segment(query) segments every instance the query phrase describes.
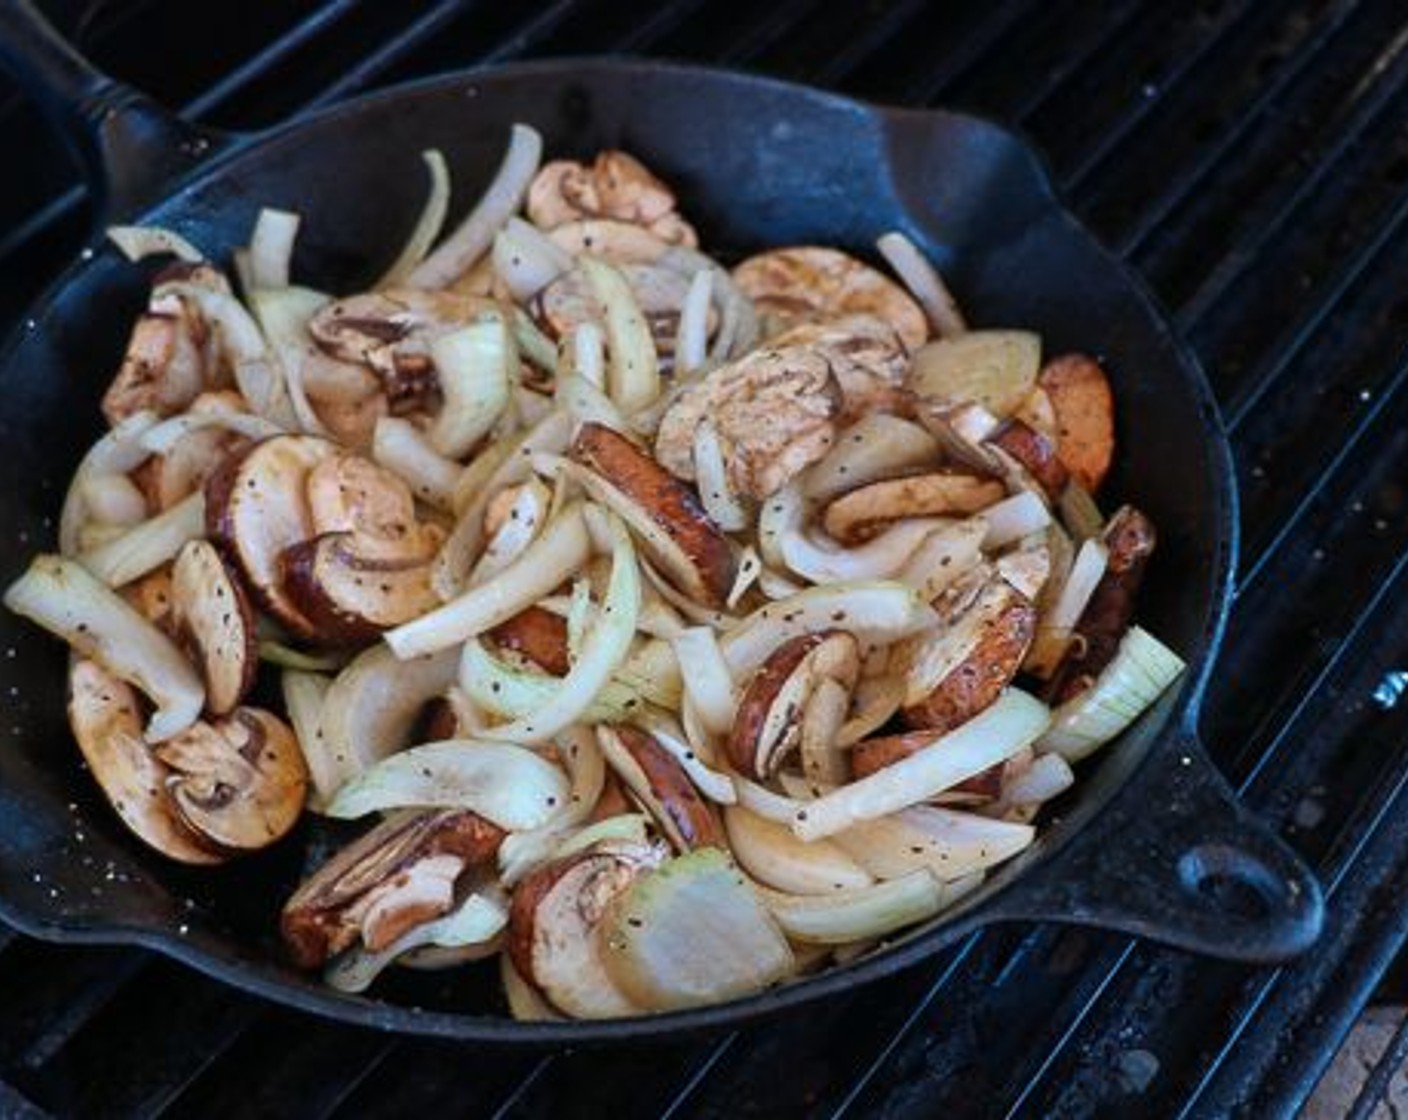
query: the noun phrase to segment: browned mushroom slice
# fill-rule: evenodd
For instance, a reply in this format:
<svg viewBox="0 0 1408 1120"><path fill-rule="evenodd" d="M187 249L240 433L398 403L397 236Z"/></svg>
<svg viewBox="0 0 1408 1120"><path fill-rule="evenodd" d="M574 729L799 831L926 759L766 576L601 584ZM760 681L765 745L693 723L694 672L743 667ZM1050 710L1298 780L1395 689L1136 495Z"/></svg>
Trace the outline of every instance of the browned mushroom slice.
<svg viewBox="0 0 1408 1120"><path fill-rule="evenodd" d="M804 713L811 695L825 678L834 680L849 693L854 688L860 669L859 643L846 631L833 630L799 636L780 645L756 672L742 698L726 746L731 764L741 773L752 778L767 778L776 773L787 756L801 744Z"/></svg>
<svg viewBox="0 0 1408 1120"><path fill-rule="evenodd" d="M260 605L298 637L314 640L316 629L297 607L283 587L280 559L285 550L314 536L306 494L307 475L318 462L338 452L335 444L312 436L274 436L255 445L245 455L228 460L206 483L206 532L233 562Z"/></svg>
<svg viewBox="0 0 1408 1120"><path fill-rule="evenodd" d="M987 565L981 565L945 591L934 604L942 622L937 628L896 645L891 668L905 677L904 719L912 727L945 731L954 729L991 705L1018 670L1035 633L1036 611L1031 602Z"/></svg>
<svg viewBox="0 0 1408 1120"><path fill-rule="evenodd" d="M364 535L335 531L289 547L281 557L281 570L285 591L311 625L316 640L323 644L354 644L374 638L385 630L417 618L441 604L430 581L438 533L429 533L414 543L414 550L397 558L383 549L367 550Z"/></svg>
<svg viewBox="0 0 1408 1120"><path fill-rule="evenodd" d="M720 824L713 810L701 797L681 764L647 733L629 725L603 726L597 728L597 738L608 761L677 850L681 852L704 846L727 847Z"/></svg>
<svg viewBox="0 0 1408 1120"><path fill-rule="evenodd" d="M167 796L166 782L171 772L143 740L143 719L134 689L93 662L75 658L70 669L69 723L87 764L105 796L129 829L152 848L182 863L207 865L221 863L224 857L213 850L184 824Z"/></svg>
<svg viewBox="0 0 1408 1120"><path fill-rule="evenodd" d="M823 528L835 539L847 545L864 543L882 531L892 522L903 518L970 515L1005 497L1006 491L1001 482L961 470L947 469L919 475L879 481L853 490L830 503L823 514Z"/></svg>
<svg viewBox="0 0 1408 1120"><path fill-rule="evenodd" d="M554 676L565 676L570 668L567 624L564 618L540 607L532 606L488 631L488 637L502 647L520 654Z"/></svg>
<svg viewBox="0 0 1408 1120"><path fill-rule="evenodd" d="M1073 477L1089 492L1095 494L1109 469L1114 455L1114 404L1110 384L1100 364L1085 354L1070 354L1052 360L1042 367L1037 383L1047 394L1055 420L1057 453Z"/></svg>
<svg viewBox="0 0 1408 1120"><path fill-rule="evenodd" d="M638 160L624 151L608 149L600 152L591 166L568 160L551 161L541 168L529 188L527 206L530 219L543 229L552 229L583 218L606 218L646 228L666 242L691 246L698 243L693 229L676 212L676 200L673 192Z"/></svg>
<svg viewBox="0 0 1408 1120"><path fill-rule="evenodd" d="M717 433L729 483L735 493L761 500L776 492L801 471L825 455L833 444L844 401L827 352L820 347L806 346L762 347L712 372L682 392L663 415L656 436L655 453L667 470L679 477L694 480L694 436L699 425L707 419Z"/></svg>
<svg viewBox="0 0 1408 1120"><path fill-rule="evenodd" d="M469 810L449 809L396 814L345 848L309 878L286 903L281 918L281 931L295 963L304 968L318 967L359 940L374 899L373 892L405 875L407 882L417 864L445 856L457 857L466 868L493 858L505 833ZM372 926L384 936L397 926L404 928L437 915L426 913L423 896L399 896L400 906L383 906L379 923ZM381 902L389 901L383 891Z"/></svg>
<svg viewBox="0 0 1408 1120"><path fill-rule="evenodd" d="M618 265L648 325L657 350L663 359L672 356L678 330L680 311L690 286L690 278L680 271L653 264L624 264ZM582 269L571 269L550 283L533 300L534 316L554 338L566 338L582 323L602 322L603 312ZM717 320L711 309L708 327L710 332L716 328Z"/></svg>
<svg viewBox="0 0 1408 1120"><path fill-rule="evenodd" d="M308 474L307 493L313 534L350 533L357 536L361 552L402 561L408 556L433 552L439 543L437 527L418 524L412 490L400 476L361 455L337 454L318 463Z"/></svg>
<svg viewBox="0 0 1408 1120"><path fill-rule="evenodd" d="M305 803L308 777L301 749L291 729L274 715L260 709L240 708L223 720L199 723L154 748L154 753L171 771L166 784L176 811L187 827L220 850L237 852L263 849L281 838L296 824Z"/></svg>
<svg viewBox="0 0 1408 1120"><path fill-rule="evenodd" d="M818 322L853 314L870 314L886 321L898 332L906 347L912 352L928 339L928 322L921 308L900 286L875 269L836 249L807 246L772 250L748 258L732 270L735 282L754 302L770 328L764 333L770 334L802 322Z"/></svg>
<svg viewBox="0 0 1408 1120"><path fill-rule="evenodd" d="M251 443L246 437L217 427L196 429L183 437L166 454L154 455L132 474L154 510L167 510L192 493L203 488L206 481L228 457L240 455Z"/></svg>
<svg viewBox="0 0 1408 1120"><path fill-rule="evenodd" d="M820 323L804 323L789 329L769 340L770 347L806 346L817 349L826 357L842 391L844 406L838 422L845 427L874 411L907 414L912 411L913 398L905 383L910 363L909 354L898 332L887 322L873 315L851 315Z"/></svg>
<svg viewBox="0 0 1408 1120"><path fill-rule="evenodd" d="M173 565L171 583L171 624L180 641L194 656L206 684L206 709L213 716L225 716L237 706L254 683L258 660L254 616L240 583L213 545L203 540L193 540L184 545Z"/></svg>
<svg viewBox="0 0 1408 1120"><path fill-rule="evenodd" d="M1054 500L1060 496L1071 476L1058 454L1054 442L1023 420L1012 418L1007 421L989 438L990 442L1011 456L1039 483L1048 497Z"/></svg>
<svg viewBox="0 0 1408 1120"><path fill-rule="evenodd" d="M652 845L604 841L584 851L539 868L521 881L514 891L506 947L517 970L563 1013L584 1018L622 1017L640 1012L611 980L602 963L599 947L601 926L611 901L640 877L660 864L664 852Z"/></svg>
<svg viewBox="0 0 1408 1120"><path fill-rule="evenodd" d="M119 589L119 594L145 618L169 636L175 636L171 615L172 605L172 577L170 565L165 565Z"/></svg>
<svg viewBox="0 0 1408 1120"><path fill-rule="evenodd" d="M1076 625L1076 632L1080 638L1057 670L1047 691L1054 703L1061 703L1084 691L1113 659L1133 616L1136 597L1150 556L1158 542L1154 524L1136 508L1126 505L1112 515L1101 537L1108 549L1106 569Z"/></svg>
<svg viewBox="0 0 1408 1120"><path fill-rule="evenodd" d="M583 424L570 452L574 459L590 469L583 481L592 495L612 508L637 536L650 559L655 562L674 585L699 603L722 609L735 575L735 559L725 535L706 513L692 490L626 437L598 423Z"/></svg>
<svg viewBox="0 0 1408 1120"><path fill-rule="evenodd" d="M907 732L859 742L851 751L851 774L853 779L860 779L931 746L941 733L933 729ZM994 801L1000 796L1004 782L1017 771L1030 765L1030 754L1023 754L994 765L952 786L935 800L951 804L982 804Z"/></svg>

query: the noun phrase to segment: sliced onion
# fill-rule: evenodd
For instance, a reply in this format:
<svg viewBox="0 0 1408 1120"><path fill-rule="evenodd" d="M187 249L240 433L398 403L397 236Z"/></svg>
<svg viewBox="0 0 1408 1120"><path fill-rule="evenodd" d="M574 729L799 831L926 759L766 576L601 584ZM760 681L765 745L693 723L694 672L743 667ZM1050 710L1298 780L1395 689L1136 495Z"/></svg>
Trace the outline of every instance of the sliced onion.
<svg viewBox="0 0 1408 1120"><path fill-rule="evenodd" d="M803 712L800 736L800 754L805 774L811 782L840 783L849 778L849 765L843 754L839 740L839 732L845 724L851 697L850 690L834 678L823 677L807 700Z"/></svg>
<svg viewBox="0 0 1408 1120"><path fill-rule="evenodd" d="M556 395L571 417L575 426L591 423L597 423L619 432L629 431L626 420L610 397L604 392L583 372L569 374L557 380ZM576 337L581 338L587 324L576 332Z"/></svg>
<svg viewBox="0 0 1408 1120"><path fill-rule="evenodd" d="M619 270L604 261L591 257L581 257L579 264L595 297L603 308L609 355L607 382L610 397L627 415L651 405L660 394L661 389L657 355L652 335L628 282Z"/></svg>
<svg viewBox="0 0 1408 1120"><path fill-rule="evenodd" d="M343 771L327 749L321 725L324 700L332 682L322 674L288 669L281 676L282 693L287 713L308 770L311 785L307 805L312 811L321 813L343 782Z"/></svg>
<svg viewBox="0 0 1408 1120"><path fill-rule="evenodd" d="M876 248L891 266L923 309L934 331L945 338L963 334L968 328L956 301L938 271L909 238L896 230L881 236L876 243Z"/></svg>
<svg viewBox="0 0 1408 1120"><path fill-rule="evenodd" d="M513 665L491 654L479 639L469 639L462 650L459 672L459 685L471 700L486 712L507 720L526 719L549 703L562 687L562 678ZM580 714L585 723L612 722L627 718L642 702L638 693L621 681L611 681L606 684Z"/></svg>
<svg viewBox="0 0 1408 1120"><path fill-rule="evenodd" d="M565 844L590 832L591 828L577 829L593 813L605 784L606 764L594 735L584 727L574 727L559 738L557 744L569 775L570 791L566 803L548 823L533 830L511 833L501 842L497 856L500 880L510 888L536 867L566 853L561 850ZM607 839L607 829L602 828L592 839ZM645 842L643 830L638 840Z"/></svg>
<svg viewBox="0 0 1408 1120"><path fill-rule="evenodd" d="M121 587L171 561L188 541L203 536L205 529L205 503L202 491L196 491L165 511L129 529L120 536L78 557L79 562L100 580L112 587Z"/></svg>
<svg viewBox="0 0 1408 1120"><path fill-rule="evenodd" d="M737 804L738 798L732 779L726 774L712 768L713 754L701 755L698 748L673 718L656 709L645 709L632 714L631 721L650 733L661 747L675 758L701 793L716 804L726 805Z"/></svg>
<svg viewBox="0 0 1408 1120"><path fill-rule="evenodd" d="M33 559L27 571L6 590L3 601L6 608L34 622L69 643L79 653L94 660L112 674L134 685L156 705L144 733L147 742L160 742L189 728L199 717L206 696L200 678L174 643L125 601L76 562L54 555L42 554Z"/></svg>
<svg viewBox="0 0 1408 1120"><path fill-rule="evenodd" d="M540 743L550 738L580 718L609 681L630 650L640 606L640 578L633 545L624 524L614 516L611 520L612 544L612 568L606 594L595 621L583 642L582 652L550 700L534 712L489 732L494 738L523 743Z"/></svg>
<svg viewBox="0 0 1408 1120"><path fill-rule="evenodd" d="M645 845L648 841L649 818L641 813L627 813L604 819L579 829L561 841L554 853L554 858L561 858L586 850L603 841L620 842Z"/></svg>
<svg viewBox="0 0 1408 1120"><path fill-rule="evenodd" d="M251 237L249 249L249 287L245 291L287 288L290 283L290 265L295 242L301 221L297 213L267 207L260 210Z"/></svg>
<svg viewBox="0 0 1408 1120"><path fill-rule="evenodd" d="M397 475L408 484L416 497L439 510L448 511L452 508L454 490L463 468L457 463L441 454L432 446L424 433L410 421L396 417L380 417L374 431L371 453L374 460Z"/></svg>
<svg viewBox="0 0 1408 1120"><path fill-rule="evenodd" d="M703 267L694 274L682 304L674 350L674 376L678 378L700 369L708 358L708 318L713 296L714 280L718 270Z"/></svg>
<svg viewBox="0 0 1408 1120"><path fill-rule="evenodd" d="M679 590L648 561L642 558L640 562L641 570L652 589L666 602L692 623L703 626L708 626L720 631L727 631L736 626L739 620L735 616L701 605ZM665 533L651 520L641 519L637 524L642 536L649 540ZM612 486L598 491L609 504L623 503L631 500L620 497L620 492ZM579 470L576 464L571 465Z"/></svg>
<svg viewBox="0 0 1408 1120"><path fill-rule="evenodd" d="M737 571L734 583L726 598L726 609L734 610L747 592L758 580L763 571L763 562L756 549L751 545L747 545L739 551Z"/></svg>
<svg viewBox="0 0 1408 1120"><path fill-rule="evenodd" d="M525 303L574 265L573 257L534 226L520 218L510 217L494 238L492 253L495 274L504 284L516 302Z"/></svg>
<svg viewBox="0 0 1408 1120"><path fill-rule="evenodd" d="M306 433L325 436L329 433L309 401L303 379L303 365L315 348L307 329L312 317L331 300L326 294L306 288L282 286L277 288L247 290L246 298L269 344L281 364L290 402L300 429Z"/></svg>
<svg viewBox="0 0 1408 1120"><path fill-rule="evenodd" d="M925 600L931 602L960 576L971 570L982 558L982 545L988 530L987 519L980 514L944 525L929 534L894 576L896 580L912 588Z"/></svg>
<svg viewBox="0 0 1408 1120"><path fill-rule="evenodd" d="M157 423L158 418L154 412L140 411L126 418L96 441L85 454L74 474L64 499L59 526L59 548L62 555L71 556L79 549L78 535L82 525L92 517L85 496L86 490L93 480L105 476L125 475L148 457L149 451L140 443L140 437Z"/></svg>
<svg viewBox="0 0 1408 1120"><path fill-rule="evenodd" d="M501 623L549 593L578 570L590 556L590 543L580 503L572 503L546 526L539 538L512 564L492 578L428 614L387 632L383 638L401 659L445 649Z"/></svg>
<svg viewBox="0 0 1408 1120"><path fill-rule="evenodd" d="M1022 491L992 505L983 510L981 515L987 523L987 530L983 545L986 550L993 551L1007 546L1030 534L1044 529L1050 522L1050 512L1041 499L1033 492Z"/></svg>
<svg viewBox="0 0 1408 1120"><path fill-rule="evenodd" d="M707 270L712 274L712 294L719 316L719 323L709 355L711 362L719 363L752 349L760 337L759 320L751 301L733 279L729 272L713 259L698 250L682 246L671 246L655 263L692 277L700 271Z"/></svg>
<svg viewBox="0 0 1408 1120"><path fill-rule="evenodd" d="M870 886L832 892L826 895L790 895L761 887L755 888L769 910L790 939L807 943L838 944L883 936L936 915L948 904L949 898L941 883L926 870L917 870L900 878Z"/></svg>
<svg viewBox="0 0 1408 1120"><path fill-rule="evenodd" d="M706 420L695 427L693 442L693 458L696 474L698 492L706 513L723 530L733 532L742 531L750 522L750 516L741 499L734 493L728 478L721 444L712 423Z"/></svg>
<svg viewBox="0 0 1408 1120"><path fill-rule="evenodd" d="M521 356L543 371L553 371L557 361L557 350L553 342L523 309L515 306L511 309L515 340Z"/></svg>
<svg viewBox="0 0 1408 1120"><path fill-rule="evenodd" d="M861 642L886 644L919 632L937 623L933 609L910 589L894 581L850 581L811 588L758 609L721 638L721 646L734 680L747 679L775 648L791 638L828 629L840 628L852 632Z"/></svg>
<svg viewBox="0 0 1408 1120"><path fill-rule="evenodd" d="M806 588L802 585L764 565L758 575L758 587L765 597L774 601L781 600L800 593Z"/></svg>
<svg viewBox="0 0 1408 1120"><path fill-rule="evenodd" d="M568 656L569 663L576 661L580 658L588 627L595 613L591 599L591 584L584 576L579 576L574 579L566 616Z"/></svg>
<svg viewBox="0 0 1408 1120"><path fill-rule="evenodd" d="M1105 573L1108 563L1108 548L1100 539L1090 538L1081 545L1070 570L1052 607L1041 619L1036 635L1023 667L1039 677L1049 678L1055 671L1073 640L1074 629Z"/></svg>
<svg viewBox="0 0 1408 1120"><path fill-rule="evenodd" d="M695 704L706 728L715 735L725 735L732 727L739 697L733 680L718 644L714 631L708 627L694 627L685 630L672 641L679 664L689 667L683 681L686 692Z"/></svg>
<svg viewBox="0 0 1408 1120"><path fill-rule="evenodd" d="M933 806L915 806L896 813L857 824L833 836L831 840L878 879L896 879L923 868L942 881L959 879L1010 859L1031 844L1036 832L1031 826Z"/></svg>
<svg viewBox="0 0 1408 1120"><path fill-rule="evenodd" d="M259 441L282 433L283 429L258 416L233 410L217 409L209 411L184 413L154 424L138 437L139 445L152 454L168 454L182 441L196 432L217 427L253 441Z"/></svg>
<svg viewBox="0 0 1408 1120"><path fill-rule="evenodd" d="M370 765L408 745L425 704L444 693L454 679L457 660L453 650L408 661L399 660L384 646L376 645L358 655L332 682L321 719L322 746L331 761L324 767L332 789L363 773Z"/></svg>
<svg viewBox="0 0 1408 1120"><path fill-rule="evenodd" d="M201 263L205 259L204 255L182 236L165 227L149 226L114 225L107 228L106 235L130 261L136 262L151 256L170 255L189 263Z"/></svg>
<svg viewBox="0 0 1408 1120"><path fill-rule="evenodd" d="M724 815L730 846L741 866L754 878L773 888L795 894L825 894L844 889L867 886L874 882L873 877L838 846L826 840L805 842L797 838L786 824L769 820L740 806L727 808Z"/></svg>
<svg viewBox="0 0 1408 1120"><path fill-rule="evenodd" d="M784 534L790 531L800 531L807 520L808 505L799 482L795 479L762 502L759 509L757 539L759 551L766 565L774 569L783 569L786 565L781 549L781 540Z"/></svg>
<svg viewBox="0 0 1408 1120"><path fill-rule="evenodd" d="M499 574L517 560L531 545L547 522L549 506L551 499L546 487L536 479L531 479L520 487L503 524L490 540L471 573L468 582L471 587Z"/></svg>
<svg viewBox="0 0 1408 1120"><path fill-rule="evenodd" d="M933 435L919 425L888 413L869 413L838 435L835 443L825 456L806 470L802 477L802 489L806 497L818 503L826 503L846 492L871 483L937 464L941 458L939 445Z"/></svg>
<svg viewBox="0 0 1408 1120"><path fill-rule="evenodd" d="M279 667L309 673L335 672L345 666L349 657L343 651L328 651L310 652L293 648L278 641L266 638L258 641L258 655L260 660Z"/></svg>
<svg viewBox="0 0 1408 1120"><path fill-rule="evenodd" d="M571 334L571 370L599 390L604 390L606 385L605 340L600 327L594 322L587 321L579 324Z"/></svg>
<svg viewBox="0 0 1408 1120"><path fill-rule="evenodd" d="M628 657L616 674L615 679L624 687L652 703L668 709L676 709L680 703L683 687L681 669L672 647L667 641L653 639L644 642Z"/></svg>
<svg viewBox="0 0 1408 1120"><path fill-rule="evenodd" d="M297 423L280 365L270 354L258 325L245 308L232 294L185 282L161 284L153 295L174 294L194 305L206 321L213 326L232 364L236 385L254 413L285 430L296 429Z"/></svg>
<svg viewBox="0 0 1408 1120"><path fill-rule="evenodd" d="M830 836L862 821L877 818L929 799L1031 745L1046 730L1052 716L1046 706L1020 690L1009 688L987 709L947 734L936 735L933 744L868 776L829 792L798 811L792 822L793 831L805 841Z"/></svg>
<svg viewBox="0 0 1408 1120"><path fill-rule="evenodd" d="M465 456L493 426L510 401L512 381L510 367L517 359L508 325L501 316L493 315L432 340L429 346L445 401L427 433L431 445L441 454L453 460Z"/></svg>
<svg viewBox="0 0 1408 1120"><path fill-rule="evenodd" d="M82 499L95 522L109 526L132 527L147 518L147 504L145 496L127 474L98 474L89 476L83 483Z"/></svg>
<svg viewBox="0 0 1408 1120"><path fill-rule="evenodd" d="M790 825L797 813L808 806L812 799L803 800L778 793L739 775L734 775L733 780L738 804L756 815L769 821Z"/></svg>
<svg viewBox="0 0 1408 1120"><path fill-rule="evenodd" d="M526 748L507 743L456 739L431 743L389 756L343 787L326 810L330 816L352 820L377 811L413 807L467 808L502 828L510 831L536 828L546 822L561 806L570 792L564 772Z"/></svg>
<svg viewBox="0 0 1408 1120"><path fill-rule="evenodd" d="M471 212L444 242L407 274L406 281L411 286L431 289L445 287L468 271L491 246L496 233L520 207L541 160L542 138L536 130L524 124L514 124L505 156L489 187Z"/></svg>
<svg viewBox="0 0 1408 1120"><path fill-rule="evenodd" d="M443 228L449 207L451 182L448 167L443 155L438 149L427 149L421 153L430 181L426 199L409 236L394 262L373 286L373 291L401 285L424 259Z"/></svg>
<svg viewBox="0 0 1408 1120"><path fill-rule="evenodd" d="M940 518L911 518L897 522L863 544L848 549L816 540L801 530L786 530L779 536L778 549L785 564L792 572L814 583L823 584L851 580L892 578L902 572L918 548L932 536L954 523ZM922 584L915 590L923 590Z"/></svg>
<svg viewBox="0 0 1408 1120"><path fill-rule="evenodd" d="M1038 805L1058 796L1074 785L1074 773L1065 758L1057 753L1040 754L1028 768L1011 780L1002 791L1002 801L1009 806Z"/></svg>
<svg viewBox="0 0 1408 1120"><path fill-rule="evenodd" d="M884 726L900 708L905 698L904 679L896 674L860 680L853 695L851 716L837 731L836 746L850 747Z"/></svg>
<svg viewBox="0 0 1408 1120"><path fill-rule="evenodd" d="M1099 675L1092 686L1055 709L1049 730L1036 742L1037 751L1058 753L1072 764L1087 756L1122 732L1160 696L1184 670L1185 664L1180 657L1142 628L1132 625L1121 641L1114 658Z"/></svg>

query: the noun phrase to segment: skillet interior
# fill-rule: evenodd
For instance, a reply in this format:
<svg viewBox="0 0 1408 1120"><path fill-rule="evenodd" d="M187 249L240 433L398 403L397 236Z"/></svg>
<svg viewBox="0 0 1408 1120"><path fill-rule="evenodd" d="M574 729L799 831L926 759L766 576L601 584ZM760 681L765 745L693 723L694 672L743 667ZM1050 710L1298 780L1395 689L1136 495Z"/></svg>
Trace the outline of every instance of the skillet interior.
<svg viewBox="0 0 1408 1120"><path fill-rule="evenodd" d="M294 271L298 281L344 292L370 281L398 247L424 196L419 151L439 146L450 160L459 208L479 194L500 158L509 123L522 119L543 131L549 155L586 155L605 145L636 151L674 185L706 248L733 254L768 245L814 241L864 250L886 228L904 228L932 253L976 324L1025 326L1041 331L1050 353L1077 347L1099 351L1113 368L1123 445L1104 501L1132 497L1151 513L1163 536L1140 610L1142 620L1191 663L1187 683L1083 774L1059 821L1021 862L1031 874L1109 800L1173 719L1191 718L1222 619L1231 561L1233 507L1224 445L1207 386L1134 281L1060 210L1034 157L1005 131L964 116L877 110L781 83L657 65L596 62L532 65L426 83L334 109L242 151L145 215L175 227L219 260L244 241L260 205L279 205L305 215ZM331 837L306 827L277 850L218 872L186 873L145 852L107 810L79 762L63 719L63 652L58 643L6 614L0 617L0 677L9 715L0 727L0 912L38 933L153 944L233 981L291 1002L379 1025L477 1037L603 1039L674 1025L701 1027L772 1009L890 971L982 922L986 904L1016 878L1003 872L933 932L878 957L754 1000L640 1023L527 1027L502 1021L492 969L476 967L445 976L401 975L379 987L380 1001L338 996L280 966L274 928L278 905ZM12 466L0 484L0 537L10 542L0 576L8 583L37 548L50 547L66 479L101 426L96 404L146 294L145 273L104 250L63 279L0 366L0 432Z"/></svg>

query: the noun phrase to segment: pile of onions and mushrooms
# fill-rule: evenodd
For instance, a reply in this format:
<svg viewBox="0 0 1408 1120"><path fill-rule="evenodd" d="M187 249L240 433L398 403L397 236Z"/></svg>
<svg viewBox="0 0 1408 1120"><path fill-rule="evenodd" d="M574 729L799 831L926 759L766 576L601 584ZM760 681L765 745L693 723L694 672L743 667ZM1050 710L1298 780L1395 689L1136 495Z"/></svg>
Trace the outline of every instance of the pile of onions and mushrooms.
<svg viewBox="0 0 1408 1120"><path fill-rule="evenodd" d="M109 235L132 260L157 257L149 301L101 405L108 428L79 464L64 502L56 553L37 556L4 603L69 643L69 723L91 774L130 831L168 859L212 867L279 843L307 813L366 823L366 831L309 874L276 918L292 963L360 992L388 965L448 966L495 958L512 1014L526 1018L630 1016L728 1000L847 961L936 916L1033 842L1040 807L1073 785L1072 766L1125 729L1182 672L1182 661L1131 619L1156 529L1137 508L1097 505L1115 447L1113 389L1098 360L1080 353L1049 357L1030 331L969 328L941 277L903 233L880 236L873 263L821 245L769 249L727 268L703 253L669 186L625 151L543 163L539 134L518 125L494 179L462 224L445 232L451 182L441 153L425 152L429 194L404 249L370 291L338 297L290 282L299 215L265 209L227 275L174 230L122 226Z"/></svg>

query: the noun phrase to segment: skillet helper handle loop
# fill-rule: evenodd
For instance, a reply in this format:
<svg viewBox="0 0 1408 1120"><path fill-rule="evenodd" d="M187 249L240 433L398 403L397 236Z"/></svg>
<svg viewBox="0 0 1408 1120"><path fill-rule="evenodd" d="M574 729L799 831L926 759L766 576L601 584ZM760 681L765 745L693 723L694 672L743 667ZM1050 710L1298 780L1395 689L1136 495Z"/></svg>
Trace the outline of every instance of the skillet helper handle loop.
<svg viewBox="0 0 1408 1120"><path fill-rule="evenodd" d="M164 195L171 184L202 159L219 143L219 137L188 124L147 97L98 70L65 40L29 0L0 0L0 66L14 77L35 102L79 162L104 218L115 218L131 214Z"/></svg>
<svg viewBox="0 0 1408 1120"><path fill-rule="evenodd" d="M1250 809L1244 805L1206 755L1194 732L1186 731L1142 767L1131 782L1057 857L1035 892L1019 901L1007 916L1083 924L1125 932L1208 955L1256 963L1282 962L1307 950L1319 936L1324 916L1323 892L1309 867Z"/></svg>

